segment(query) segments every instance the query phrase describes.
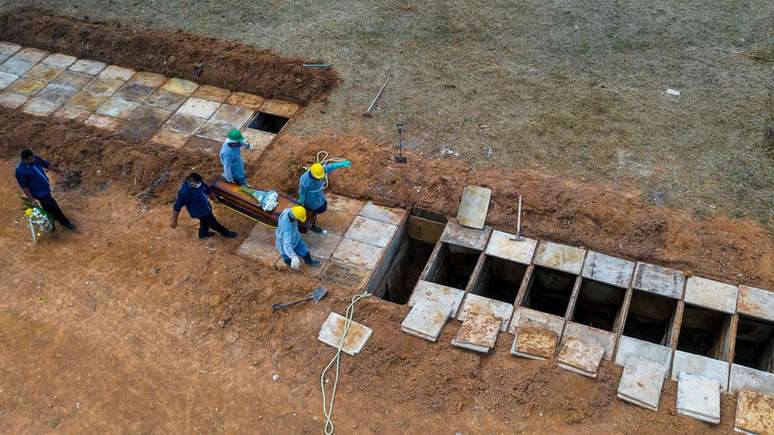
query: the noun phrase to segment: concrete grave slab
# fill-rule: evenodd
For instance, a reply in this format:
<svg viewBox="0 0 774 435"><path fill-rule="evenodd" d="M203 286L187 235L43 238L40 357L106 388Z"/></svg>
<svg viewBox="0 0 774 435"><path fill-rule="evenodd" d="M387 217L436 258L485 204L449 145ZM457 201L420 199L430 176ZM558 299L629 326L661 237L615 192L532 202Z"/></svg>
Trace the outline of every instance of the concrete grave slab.
<svg viewBox="0 0 774 435"><path fill-rule="evenodd" d="M254 225L249 234L238 248L237 254L248 258L265 267L273 267L279 258L279 254L275 247L275 230L262 225Z"/></svg>
<svg viewBox="0 0 774 435"><path fill-rule="evenodd" d="M24 95L17 94L7 91L0 94L0 106L5 107L11 109L17 109L26 103L29 99L29 97Z"/></svg>
<svg viewBox="0 0 774 435"><path fill-rule="evenodd" d="M19 78L19 76L14 74L9 73L0 71L0 90L8 88L13 82Z"/></svg>
<svg viewBox="0 0 774 435"><path fill-rule="evenodd" d="M564 342L559 353L558 360L558 366L564 369L592 378L596 378L604 352L604 348L594 343L585 342L576 338L570 338Z"/></svg>
<svg viewBox="0 0 774 435"><path fill-rule="evenodd" d="M115 97L111 97L97 109L97 113L113 117L124 119L128 118L133 111L139 107L139 103L127 100L121 97Z"/></svg>
<svg viewBox="0 0 774 435"><path fill-rule="evenodd" d="M615 364L621 366L625 366L630 359L646 358L668 368L671 364L672 358L672 350L668 347L638 339L625 336L620 336L618 348L616 355Z"/></svg>
<svg viewBox="0 0 774 435"><path fill-rule="evenodd" d="M0 65L0 71L10 73L18 76L22 76L34 66L36 62L31 62L19 59L14 56L8 59Z"/></svg>
<svg viewBox="0 0 774 435"><path fill-rule="evenodd" d="M95 78L86 85L84 86L83 90L88 92L94 95L99 96L110 97L121 87L122 83L116 80L103 80L99 78Z"/></svg>
<svg viewBox="0 0 774 435"><path fill-rule="evenodd" d="M79 59L69 67L70 71L87 74L91 76L95 76L99 74L107 65L105 63L93 60L85 59Z"/></svg>
<svg viewBox="0 0 774 435"><path fill-rule="evenodd" d="M495 257L523 264L530 264L532 260L537 243L535 240L522 237L520 240L513 240L515 235L497 230L493 230L486 248L486 254Z"/></svg>
<svg viewBox="0 0 774 435"><path fill-rule="evenodd" d="M137 139L146 140L152 138L170 116L171 112L142 104L139 104L135 109L131 111L122 125L120 132L123 136L132 139Z"/></svg>
<svg viewBox="0 0 774 435"><path fill-rule="evenodd" d="M56 84L64 86L69 87L75 90L80 90L94 78L88 74L76 72L69 70L67 70L51 81L51 84Z"/></svg>
<svg viewBox="0 0 774 435"><path fill-rule="evenodd" d="M196 83L191 81L178 78L169 78L161 87L161 89L164 90L182 95L190 96L197 89L199 85Z"/></svg>
<svg viewBox="0 0 774 435"><path fill-rule="evenodd" d="M430 341L435 342L440 334L443 327L446 323L450 316L451 310L447 304L439 303L426 299L422 299L412 308L401 324L401 330L407 334L416 336Z"/></svg>
<svg viewBox="0 0 774 435"><path fill-rule="evenodd" d="M17 80L10 85L7 89L12 92L23 95L32 96L45 87L48 83L40 81L27 79L22 77Z"/></svg>
<svg viewBox="0 0 774 435"><path fill-rule="evenodd" d="M546 241L541 241L538 246L533 260L535 264L557 270L577 275L581 273L581 271L586 253L584 249L564 245Z"/></svg>
<svg viewBox="0 0 774 435"><path fill-rule="evenodd" d="M185 146L189 149L197 149L208 154L213 155L218 155L220 149L222 145L221 141L217 141L205 138L199 137L197 132L197 135L190 138ZM201 132L201 129L198 131Z"/></svg>
<svg viewBox="0 0 774 435"><path fill-rule="evenodd" d="M205 139L218 142L221 145L229 131L233 129L233 125L227 123L209 120L197 131L196 136Z"/></svg>
<svg viewBox="0 0 774 435"><path fill-rule="evenodd" d="M636 289L676 299L681 299L683 291L683 286L685 281L685 277L683 273L679 271L651 264L638 262L635 270L635 274L632 286Z"/></svg>
<svg viewBox="0 0 774 435"><path fill-rule="evenodd" d="M120 120L116 118L95 113L90 116L85 120L84 124L97 128L109 131L115 131L119 128L120 124Z"/></svg>
<svg viewBox="0 0 774 435"><path fill-rule="evenodd" d="M150 87L157 88L164 84L167 79L164 75L150 72L143 71L139 71L134 74L128 81L129 82L138 84Z"/></svg>
<svg viewBox="0 0 774 435"><path fill-rule="evenodd" d="M230 90L213 86L207 85L202 85L194 92L193 97L203 99L214 102L221 103L225 102L231 94Z"/></svg>
<svg viewBox="0 0 774 435"><path fill-rule="evenodd" d="M427 300L450 307L450 316L455 318L464 296L464 291L430 282L421 280L417 282L408 302L408 306L414 306L423 300Z"/></svg>
<svg viewBox="0 0 774 435"><path fill-rule="evenodd" d="M252 117L254 113L252 110L239 106L227 104L222 104L212 116L210 121L226 123L237 129L241 128Z"/></svg>
<svg viewBox="0 0 774 435"><path fill-rule="evenodd" d="M390 208L374 204L371 200L364 204L359 213L359 216L394 225L399 225L403 220L407 212L406 210L397 208Z"/></svg>
<svg viewBox="0 0 774 435"><path fill-rule="evenodd" d="M677 397L677 410L679 415L689 416L699 420L714 424L720 423L720 384L715 380L683 372L679 374Z"/></svg>
<svg viewBox="0 0 774 435"><path fill-rule="evenodd" d="M342 351L353 356L359 353L372 333L372 329L352 320L348 330L346 330L346 318L334 312L331 312L322 326L318 338L322 342L338 349L339 345L342 344Z"/></svg>
<svg viewBox="0 0 774 435"><path fill-rule="evenodd" d="M729 374L729 363L703 356L693 354L675 349L672 370L671 380L678 381L678 375L682 372L715 380L720 385L721 391L725 392L728 384Z"/></svg>
<svg viewBox="0 0 774 435"><path fill-rule="evenodd" d="M205 120L193 116L179 113L174 113L164 125L164 129L186 136L190 136L194 134L198 128L202 126Z"/></svg>
<svg viewBox="0 0 774 435"><path fill-rule="evenodd" d="M455 245L469 248L481 251L485 250L487 244L492 231L491 227L486 227L483 229L475 229L462 226L453 219L450 219L447 223L441 236L441 241Z"/></svg>
<svg viewBox="0 0 774 435"><path fill-rule="evenodd" d="M72 56L61 53L54 53L49 55L41 61L42 64L51 66L62 69L67 69L78 59L74 56Z"/></svg>
<svg viewBox="0 0 774 435"><path fill-rule="evenodd" d="M41 117L46 117L54 113L61 104L53 101L38 97L33 97L22 107L22 111L25 113Z"/></svg>
<svg viewBox="0 0 774 435"><path fill-rule="evenodd" d="M452 345L483 353L486 353L495 346L496 341L500 328L503 323L501 319L492 315L480 314L470 314L462 323L455 338L451 342Z"/></svg>
<svg viewBox="0 0 774 435"><path fill-rule="evenodd" d="M235 92L229 96L229 98L225 101L229 104L243 107L248 109L252 111L256 111L262 106L265 101L264 98L256 95L239 92Z"/></svg>
<svg viewBox="0 0 774 435"><path fill-rule="evenodd" d="M220 103L193 97L190 97L177 111L178 114L188 115L204 119L206 119L213 115L220 105Z"/></svg>
<svg viewBox="0 0 774 435"><path fill-rule="evenodd" d="M54 114L54 116L61 119L73 121L78 122L84 122L91 114L90 112L79 109L69 107L65 106L61 106Z"/></svg>
<svg viewBox="0 0 774 435"><path fill-rule="evenodd" d="M774 293L768 291L763 289L740 285L739 289L737 309L739 313L744 314L757 319L774 322Z"/></svg>
<svg viewBox="0 0 774 435"><path fill-rule="evenodd" d="M10 57L14 54L21 49L21 46L17 44L6 42L0 42L0 62Z"/></svg>
<svg viewBox="0 0 774 435"><path fill-rule="evenodd" d="M318 217L318 224L326 230L340 235L344 235L362 207L363 202L356 199L334 194L327 194L328 210L323 214Z"/></svg>
<svg viewBox="0 0 774 435"><path fill-rule="evenodd" d="M603 358L608 361L612 360L615 345L616 335L613 333L574 322L568 321L565 326L562 339L562 343L573 338L578 339L587 343L594 343L602 347L604 350Z"/></svg>
<svg viewBox="0 0 774 435"><path fill-rule="evenodd" d="M759 392L743 390L740 393L738 398L735 419L735 430L738 431L753 434L774 434L774 395L766 394Z"/></svg>
<svg viewBox="0 0 774 435"><path fill-rule="evenodd" d="M332 260L349 264L369 270L373 270L383 256L385 249L372 245L347 238L343 238L336 248L331 258Z"/></svg>
<svg viewBox="0 0 774 435"><path fill-rule="evenodd" d="M561 337L563 330L565 321L562 317L524 307L516 307L508 330L511 334L518 335L518 329L524 327L546 329L555 333L557 337Z"/></svg>
<svg viewBox="0 0 774 435"><path fill-rule="evenodd" d="M53 104L60 106L69 100L77 91L71 87L50 83L46 87L39 91L36 98L40 98L48 101Z"/></svg>
<svg viewBox="0 0 774 435"><path fill-rule="evenodd" d="M729 391L732 395L742 390L751 390L761 392L768 394L774 395L774 373L767 372L735 364L731 364L731 368L729 384Z"/></svg>
<svg viewBox="0 0 774 435"><path fill-rule="evenodd" d="M114 95L119 96L131 101L142 102L154 92L166 81L166 77L159 74L144 72L136 72Z"/></svg>
<svg viewBox="0 0 774 435"><path fill-rule="evenodd" d="M691 304L704 307L731 314L735 313L738 294L738 287L704 278L693 276L687 279L685 294L685 302Z"/></svg>
<svg viewBox="0 0 774 435"><path fill-rule="evenodd" d="M467 227L478 229L484 228L489 206L491 195L491 189L479 186L466 186L463 191L461 200L457 214L457 219L460 224Z"/></svg>
<svg viewBox="0 0 774 435"><path fill-rule="evenodd" d="M588 251L584 264L582 272L583 277L611 285L623 288L628 288L635 269L636 263L634 262L611 256L593 251Z"/></svg>
<svg viewBox="0 0 774 435"><path fill-rule="evenodd" d="M259 156L266 149L276 136L275 134L254 129L243 127L240 131L244 136L248 143L252 144L254 148L253 153L248 156Z"/></svg>
<svg viewBox="0 0 774 435"><path fill-rule="evenodd" d="M457 318L463 322L470 316L474 315L493 316L501 320L499 327L501 331L506 331L514 309L513 305L508 303L469 293L465 297L461 308Z"/></svg>
<svg viewBox="0 0 774 435"><path fill-rule="evenodd" d="M260 110L262 112L287 118L292 118L300 108L297 104L290 102L282 100L275 99L271 99L266 101L261 105Z"/></svg>
<svg viewBox="0 0 774 435"><path fill-rule="evenodd" d="M47 51L29 47L23 48L14 54L13 57L14 58L25 61L35 63L39 62L50 53Z"/></svg>
<svg viewBox="0 0 774 435"><path fill-rule="evenodd" d="M187 97L183 95L162 89L156 89L150 96L146 97L142 103L155 107L171 112L175 112L183 103Z"/></svg>
<svg viewBox="0 0 774 435"><path fill-rule="evenodd" d="M40 81L48 83L54 79L59 75L64 72L64 69L43 64L39 63L29 70L23 77L27 79Z"/></svg>
<svg viewBox="0 0 774 435"><path fill-rule="evenodd" d="M109 65L98 74L98 78L102 80L108 81L115 80L119 81L124 82L128 80L135 74L135 70L128 68L122 67L115 65Z"/></svg>
<svg viewBox="0 0 774 435"><path fill-rule="evenodd" d="M335 261L330 261L323 269L320 276L324 283L333 284L353 290L360 290L364 288L371 274L371 271L348 264L342 263Z"/></svg>
<svg viewBox="0 0 774 435"><path fill-rule="evenodd" d="M156 143L173 147L179 149L183 147L189 140L190 136L182 134L163 128L162 127L151 139L151 141Z"/></svg>
<svg viewBox="0 0 774 435"><path fill-rule="evenodd" d="M657 363L649 359L638 356L627 360L617 391L617 397L622 400L626 401L653 411L658 411L658 407L663 385L667 370L667 366Z"/></svg>
<svg viewBox="0 0 774 435"><path fill-rule="evenodd" d="M326 260L330 259L333 253L343 237L333 233L322 234L324 233L315 233L310 231L302 236L313 256L317 258Z"/></svg>
<svg viewBox="0 0 774 435"><path fill-rule="evenodd" d="M396 232L398 227L395 225L382 222L360 216L356 216L345 235L345 237L365 243L380 247L386 247L392 239Z"/></svg>
<svg viewBox="0 0 774 435"><path fill-rule="evenodd" d="M71 99L67 103L68 106L92 112L96 111L108 98L108 96L104 96L96 95L86 90L82 89L74 94Z"/></svg>
<svg viewBox="0 0 774 435"><path fill-rule="evenodd" d="M559 339L558 335L552 330L535 327L524 326L519 328L514 340L510 351L512 355L530 359L534 359L541 360L553 358L555 354Z"/></svg>

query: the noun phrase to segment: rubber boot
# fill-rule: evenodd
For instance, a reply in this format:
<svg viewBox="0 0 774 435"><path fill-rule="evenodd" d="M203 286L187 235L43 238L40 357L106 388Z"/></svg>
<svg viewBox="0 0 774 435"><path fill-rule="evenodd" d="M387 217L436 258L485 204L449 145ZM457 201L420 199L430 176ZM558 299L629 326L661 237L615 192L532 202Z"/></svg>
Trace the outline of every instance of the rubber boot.
<svg viewBox="0 0 774 435"><path fill-rule="evenodd" d="M312 266L317 267L321 265L321 261L313 259L309 253L307 255L303 257L305 264Z"/></svg>

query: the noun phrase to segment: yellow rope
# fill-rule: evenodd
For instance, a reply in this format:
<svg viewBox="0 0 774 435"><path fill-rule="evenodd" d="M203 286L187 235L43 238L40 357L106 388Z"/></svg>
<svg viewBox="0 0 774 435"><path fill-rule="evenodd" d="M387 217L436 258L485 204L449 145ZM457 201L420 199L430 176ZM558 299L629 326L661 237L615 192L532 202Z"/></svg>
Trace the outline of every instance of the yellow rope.
<svg viewBox="0 0 774 435"><path fill-rule="evenodd" d="M260 220L254 218L230 206L226 204L221 202L221 205L251 220L261 224L269 228L276 229L276 226L270 225Z"/></svg>

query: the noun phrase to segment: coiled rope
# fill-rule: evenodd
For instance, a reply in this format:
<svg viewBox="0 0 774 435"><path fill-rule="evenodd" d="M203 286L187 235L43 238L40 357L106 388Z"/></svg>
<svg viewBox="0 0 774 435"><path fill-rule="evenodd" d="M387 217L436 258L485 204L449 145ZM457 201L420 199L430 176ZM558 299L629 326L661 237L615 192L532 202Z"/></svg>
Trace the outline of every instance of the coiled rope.
<svg viewBox="0 0 774 435"><path fill-rule="evenodd" d="M316 162L324 166L326 163L343 162L347 159L336 157L329 157L329 153L323 150L316 153ZM323 189L327 189L328 185L328 176L326 172L324 180ZM311 165L303 166L304 172L309 171Z"/></svg>

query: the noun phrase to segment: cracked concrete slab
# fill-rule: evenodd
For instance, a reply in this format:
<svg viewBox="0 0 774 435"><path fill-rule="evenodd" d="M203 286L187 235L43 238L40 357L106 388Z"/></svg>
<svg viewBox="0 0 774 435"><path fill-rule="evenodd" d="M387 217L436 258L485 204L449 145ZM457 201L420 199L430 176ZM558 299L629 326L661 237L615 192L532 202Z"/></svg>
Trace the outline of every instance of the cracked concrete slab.
<svg viewBox="0 0 774 435"><path fill-rule="evenodd" d="M738 288L732 285L696 276L691 276L687 281L685 292L685 302L691 304L731 314L735 313L738 294Z"/></svg>
<svg viewBox="0 0 774 435"><path fill-rule="evenodd" d="M632 278L636 264L634 262L593 251L588 251L584 264L582 272L583 277L611 285L623 288L628 288Z"/></svg>

